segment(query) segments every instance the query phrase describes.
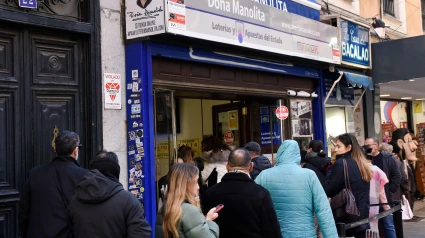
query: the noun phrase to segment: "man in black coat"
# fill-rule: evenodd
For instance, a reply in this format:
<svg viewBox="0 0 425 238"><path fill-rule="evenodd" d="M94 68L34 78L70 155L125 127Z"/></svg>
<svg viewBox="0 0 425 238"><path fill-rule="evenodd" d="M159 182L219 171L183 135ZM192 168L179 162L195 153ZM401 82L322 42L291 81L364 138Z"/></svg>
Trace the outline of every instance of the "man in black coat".
<svg viewBox="0 0 425 238"><path fill-rule="evenodd" d="M243 147L250 153L251 159L253 163L253 169L250 173L251 179L254 180L261 172L261 171L272 167L270 160L266 157L261 155L261 148L259 144L255 142L249 142Z"/></svg>
<svg viewBox="0 0 425 238"><path fill-rule="evenodd" d="M232 238L236 237L253 238L277 238L281 237L280 227L270 194L266 189L257 184L251 179L249 174L252 170L251 158L248 151L241 148L231 152L227 165L228 173L224 175L220 183L213 186L206 191L202 200L202 206L205 214L212 208L220 204L224 204L224 208L219 212L219 217L214 221L220 226L220 238Z"/></svg>
<svg viewBox="0 0 425 238"><path fill-rule="evenodd" d="M57 137L55 141L55 150L58 156L53 159L51 163L37 167L31 170L24 185L20 195L19 210L19 221L21 237L26 238L64 238L73 237L72 231L72 227L68 210L68 205L71 198L74 195L76 186L81 180L87 170L80 167L77 161L80 141L79 137L76 133L68 131L63 131Z"/></svg>
<svg viewBox="0 0 425 238"><path fill-rule="evenodd" d="M385 186L385 191L388 202L393 207L392 200L393 194L400 188L401 178L401 173L398 165L396 159L393 155L385 153L381 153L379 150L379 142L377 138L371 137L366 139L364 145L372 149L372 157L373 155L372 163L378 167L386 174L389 181ZM388 216L378 220L383 227L386 238L396 237L393 219L392 216ZM382 207L380 207L380 212L384 211Z"/></svg>
<svg viewBox="0 0 425 238"><path fill-rule="evenodd" d="M76 194L71 201L69 209L74 227L74 238L85 237L120 238L148 238L151 234L151 228L144 217L144 211L142 205L134 195L124 189L119 180L120 168L116 154L112 152L100 151L93 159L89 166L91 170L84 176L82 182L76 187Z"/></svg>

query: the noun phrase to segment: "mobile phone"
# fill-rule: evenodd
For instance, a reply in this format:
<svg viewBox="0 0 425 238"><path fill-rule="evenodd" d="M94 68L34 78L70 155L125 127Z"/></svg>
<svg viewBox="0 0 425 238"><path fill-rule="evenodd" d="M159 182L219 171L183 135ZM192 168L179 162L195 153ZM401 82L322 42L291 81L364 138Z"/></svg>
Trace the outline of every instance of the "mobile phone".
<svg viewBox="0 0 425 238"><path fill-rule="evenodd" d="M216 213L217 213L225 206L222 204L220 204L216 206L215 214Z"/></svg>

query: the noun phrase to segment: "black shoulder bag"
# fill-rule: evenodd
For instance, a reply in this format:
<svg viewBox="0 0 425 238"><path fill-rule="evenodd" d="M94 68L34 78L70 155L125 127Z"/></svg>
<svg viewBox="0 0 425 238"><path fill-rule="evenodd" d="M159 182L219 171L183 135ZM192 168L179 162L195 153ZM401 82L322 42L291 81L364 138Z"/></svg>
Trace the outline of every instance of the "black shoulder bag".
<svg viewBox="0 0 425 238"><path fill-rule="evenodd" d="M332 198L331 203L331 208L336 222L351 220L351 218L357 217L361 216L356 204L355 198L351 190L351 186L350 185L348 172L347 163L345 159L343 159L345 187L336 195Z"/></svg>

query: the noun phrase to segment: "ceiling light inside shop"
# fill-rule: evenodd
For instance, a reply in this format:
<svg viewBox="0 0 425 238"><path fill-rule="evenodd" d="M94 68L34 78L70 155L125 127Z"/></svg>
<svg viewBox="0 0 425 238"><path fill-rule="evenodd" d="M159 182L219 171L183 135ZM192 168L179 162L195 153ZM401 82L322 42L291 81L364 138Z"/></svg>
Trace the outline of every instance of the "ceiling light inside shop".
<svg viewBox="0 0 425 238"><path fill-rule="evenodd" d="M389 97L391 95L389 94L381 94L380 97Z"/></svg>
<svg viewBox="0 0 425 238"><path fill-rule="evenodd" d="M425 100L425 98L418 98L420 99L415 99L419 101Z"/></svg>
<svg viewBox="0 0 425 238"><path fill-rule="evenodd" d="M405 100L409 100L413 98L411 97L403 97L400 99Z"/></svg>
<svg viewBox="0 0 425 238"><path fill-rule="evenodd" d="M415 80L414 79L410 79L409 81L414 82Z"/></svg>

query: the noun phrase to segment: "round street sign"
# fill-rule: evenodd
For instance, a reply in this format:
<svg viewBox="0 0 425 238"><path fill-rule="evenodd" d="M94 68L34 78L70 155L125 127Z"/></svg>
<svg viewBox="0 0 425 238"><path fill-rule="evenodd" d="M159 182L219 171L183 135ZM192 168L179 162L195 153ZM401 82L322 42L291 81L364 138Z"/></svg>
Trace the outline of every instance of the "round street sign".
<svg viewBox="0 0 425 238"><path fill-rule="evenodd" d="M281 106L276 109L276 117L281 120L283 120L287 119L288 115L289 115L289 111L287 107L285 106Z"/></svg>
<svg viewBox="0 0 425 238"><path fill-rule="evenodd" d="M234 139L234 136L232 132L230 131L226 131L224 135L224 139L225 143L229 145L233 143Z"/></svg>

